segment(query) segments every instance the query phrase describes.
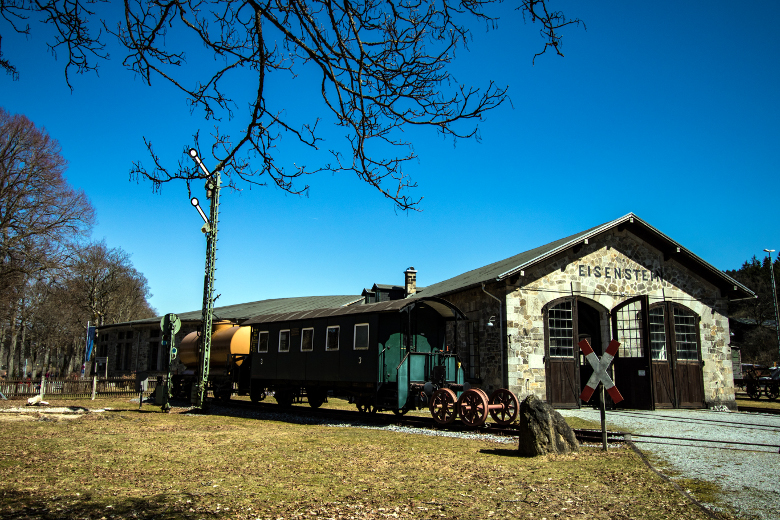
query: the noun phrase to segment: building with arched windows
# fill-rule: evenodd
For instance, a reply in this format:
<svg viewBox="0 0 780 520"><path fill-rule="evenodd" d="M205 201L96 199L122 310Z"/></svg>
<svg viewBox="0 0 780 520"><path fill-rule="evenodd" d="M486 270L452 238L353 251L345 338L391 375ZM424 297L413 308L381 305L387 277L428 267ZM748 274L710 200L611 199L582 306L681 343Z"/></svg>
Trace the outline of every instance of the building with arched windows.
<svg viewBox="0 0 780 520"><path fill-rule="evenodd" d="M697 408L724 405L736 408L729 341L728 301L755 297L753 292L631 213L618 219L512 257L426 287L421 295L442 297L457 305L466 315L469 321L451 326L452 337L466 366L467 378L489 391L506 386L521 397L533 394L559 408L582 406L579 396L592 371L577 344L586 338L600 357L612 338L620 343L611 374L625 401L618 406L629 408Z"/></svg>

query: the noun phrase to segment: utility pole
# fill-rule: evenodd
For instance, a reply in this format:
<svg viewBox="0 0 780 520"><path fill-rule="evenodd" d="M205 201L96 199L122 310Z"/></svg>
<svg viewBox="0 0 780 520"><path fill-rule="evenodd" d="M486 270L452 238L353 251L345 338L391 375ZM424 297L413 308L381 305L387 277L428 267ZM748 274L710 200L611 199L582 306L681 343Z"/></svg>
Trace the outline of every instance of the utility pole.
<svg viewBox="0 0 780 520"><path fill-rule="evenodd" d="M771 256L771 252L775 250L765 249L763 250L768 253L770 273L771 273L771 281L773 293L773 299L775 314L775 326L778 344L778 352L780 356L780 316L778 313L778 304L775 280L774 273L774 269Z"/></svg>
<svg viewBox="0 0 780 520"><path fill-rule="evenodd" d="M205 175L207 196L210 200L210 209L208 218L200 207L197 198L192 198L191 203L197 210L205 222L201 230L205 233L207 242L202 311L202 325L200 338L199 359L199 380L191 398L191 404L200 408L204 407L207 389L212 332L214 293L215 269L219 199L221 179L219 170L212 175L202 162L195 149L190 149L189 154Z"/></svg>

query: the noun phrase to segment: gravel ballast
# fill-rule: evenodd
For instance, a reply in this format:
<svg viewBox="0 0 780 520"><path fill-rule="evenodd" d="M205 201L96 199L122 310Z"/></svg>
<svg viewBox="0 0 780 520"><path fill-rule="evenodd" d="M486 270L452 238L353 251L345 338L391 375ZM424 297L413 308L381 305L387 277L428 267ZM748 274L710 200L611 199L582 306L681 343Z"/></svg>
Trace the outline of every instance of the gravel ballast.
<svg viewBox="0 0 780 520"><path fill-rule="evenodd" d="M633 440L638 448L655 456L654 462L681 478L706 480L720 486L723 491L722 500L740 516L765 520L780 520L780 455L777 447L780 443L780 416L775 415L695 410L659 410L655 411L607 411L607 428L614 431L626 431L634 434ZM591 409L558 410L563 415L599 422L599 411ZM642 437L641 434L686 439L680 440ZM700 442L699 438L718 442ZM755 444L751 445L731 444L735 442Z"/></svg>

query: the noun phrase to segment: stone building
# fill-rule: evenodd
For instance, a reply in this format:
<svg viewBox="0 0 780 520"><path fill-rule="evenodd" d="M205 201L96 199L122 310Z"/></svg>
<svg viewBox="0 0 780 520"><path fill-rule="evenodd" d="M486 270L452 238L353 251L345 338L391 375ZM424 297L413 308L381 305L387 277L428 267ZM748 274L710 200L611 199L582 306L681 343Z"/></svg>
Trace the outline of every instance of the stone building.
<svg viewBox="0 0 780 520"><path fill-rule="evenodd" d="M579 350L578 342L586 338L600 357L612 338L621 343L613 368L614 381L625 399L619 406L630 408L694 408L719 405L735 408L727 308L729 300L755 297L754 293L631 213L618 219L512 257L426 287L423 296L437 296L451 301L465 313L469 321L451 327L451 335L465 365L467 379L489 391L505 386L523 398L531 393L557 407L580 407L579 394L593 371Z"/></svg>

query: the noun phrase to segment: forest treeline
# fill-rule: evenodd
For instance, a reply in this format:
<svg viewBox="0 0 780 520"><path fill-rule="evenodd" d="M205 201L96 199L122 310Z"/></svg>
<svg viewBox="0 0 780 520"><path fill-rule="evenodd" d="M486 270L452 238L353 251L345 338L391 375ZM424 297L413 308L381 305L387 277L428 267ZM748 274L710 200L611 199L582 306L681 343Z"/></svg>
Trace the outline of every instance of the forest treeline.
<svg viewBox="0 0 780 520"><path fill-rule="evenodd" d="M67 165L57 141L23 115L12 115L0 107L0 373L7 372L8 377L38 376L44 372L66 376L80 368L84 357L87 324L108 324L154 316L155 312L148 303L150 295L147 279L133 267L129 254L118 248L109 248L104 241L96 242L89 240L96 213L84 192L69 185L64 176Z"/></svg>
<svg viewBox="0 0 780 520"><path fill-rule="evenodd" d="M746 286L756 293L758 298L729 302L729 316L740 322L732 325L732 332L737 335L732 337L732 344L741 348L743 362L769 365L780 361L777 338L774 295L772 288L772 278L770 267L774 270L774 279L776 283L780 280L780 257L772 261L768 256L760 259L755 256L744 262L740 269L725 272L730 276Z"/></svg>

